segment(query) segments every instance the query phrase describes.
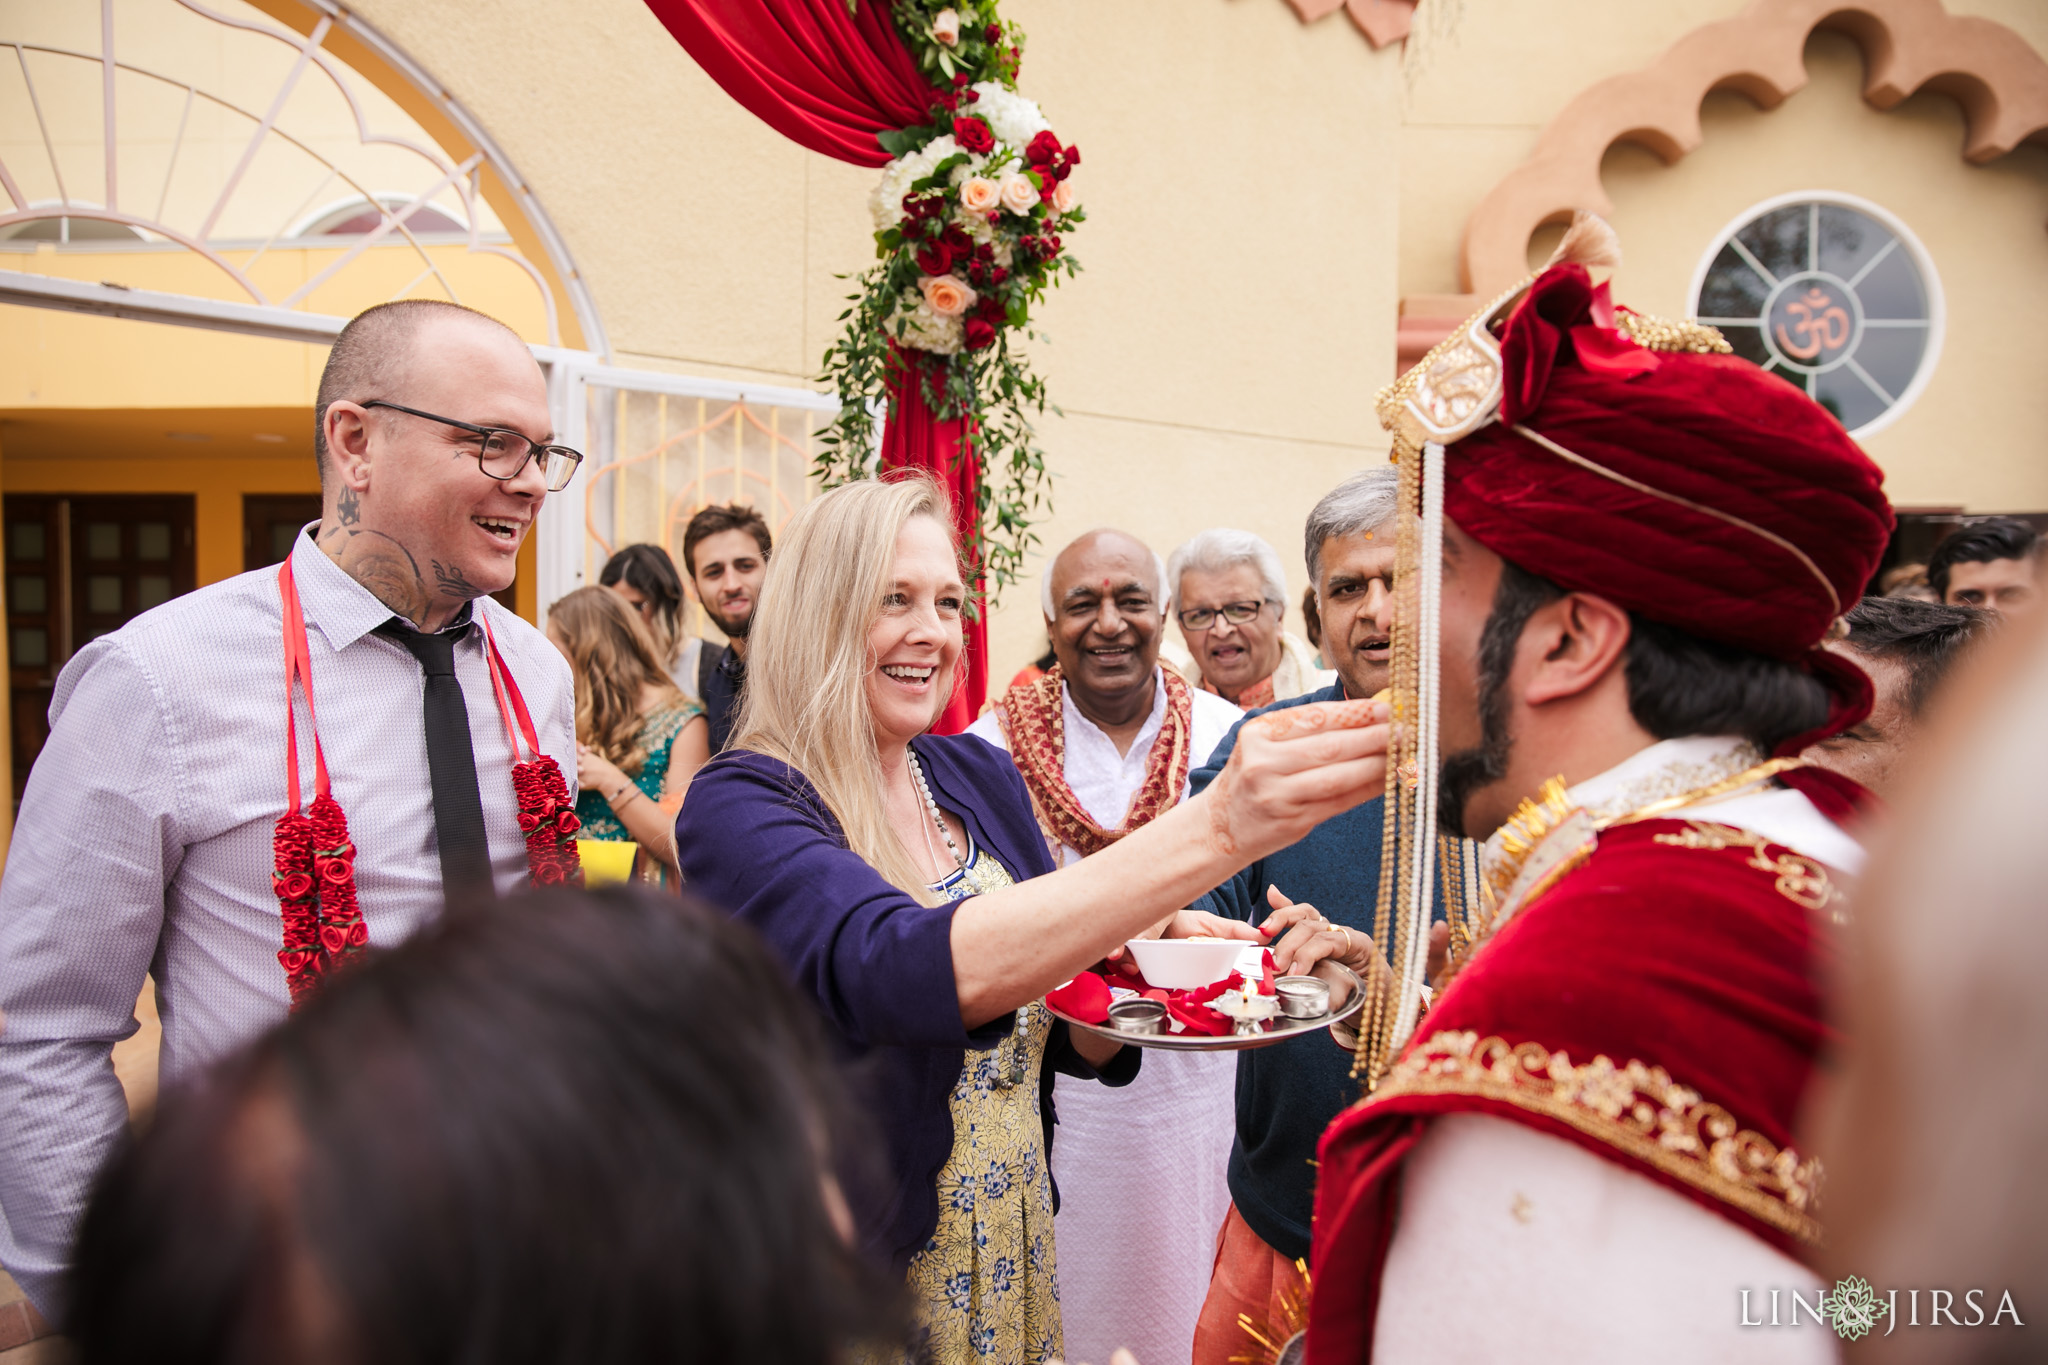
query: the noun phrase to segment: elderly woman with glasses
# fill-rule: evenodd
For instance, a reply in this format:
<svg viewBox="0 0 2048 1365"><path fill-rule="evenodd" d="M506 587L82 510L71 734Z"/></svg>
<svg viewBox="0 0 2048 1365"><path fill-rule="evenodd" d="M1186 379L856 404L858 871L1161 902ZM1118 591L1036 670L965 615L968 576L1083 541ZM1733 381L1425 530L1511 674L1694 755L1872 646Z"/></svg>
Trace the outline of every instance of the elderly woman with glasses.
<svg viewBox="0 0 2048 1365"><path fill-rule="evenodd" d="M1248 711L1332 685L1335 672L1324 668L1311 645L1283 628L1287 594L1280 558L1270 543L1251 533L1228 528L1212 528L1199 533L1174 551L1167 566L1186 652L1163 650L1161 655L1194 684Z"/></svg>
<svg viewBox="0 0 2048 1365"><path fill-rule="evenodd" d="M1074 1036L1050 1018L1039 998L1243 867L1381 790L1386 708L1366 701L1304 706L1245 726L1231 765L1210 789L1079 864L1057 871L1011 760L976 737L930 735L963 671L962 619L969 600L947 497L929 477L845 485L806 505L786 526L754 620L747 696L732 748L702 769L675 829L682 873L692 890L758 928L813 999L856 1072L882 1139L885 1178L850 1190L865 1246L908 1278L935 1361L1036 1361L1063 1349L1054 1270L1048 1069L1117 1083L1135 1074L1137 1059L1095 1035Z"/></svg>

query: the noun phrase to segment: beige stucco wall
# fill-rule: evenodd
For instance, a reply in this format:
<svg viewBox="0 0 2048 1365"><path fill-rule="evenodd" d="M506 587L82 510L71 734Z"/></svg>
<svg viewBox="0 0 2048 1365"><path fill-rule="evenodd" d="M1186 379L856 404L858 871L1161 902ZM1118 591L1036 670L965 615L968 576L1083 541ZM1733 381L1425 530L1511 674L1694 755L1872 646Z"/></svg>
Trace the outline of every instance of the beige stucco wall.
<svg viewBox="0 0 2048 1365"><path fill-rule="evenodd" d="M2037 377L2048 331L2048 149L2026 146L1982 168L1962 162L1963 118L1954 101L1927 93L1883 113L1861 100L1862 55L1853 40L1823 31L1807 45L1809 84L1771 112L1734 93L1711 94L1702 105L1703 144L1672 167L1630 142L1611 149L1601 171L1626 257L1615 283L1616 298L1654 312L1684 313L1693 271L1723 226L1773 194L1819 189L1864 196L1904 220L1935 260L1949 313L1942 355L1925 392L1899 418L1864 443L1887 472L1887 491L1899 505L1959 505L1975 511L2048 509L2048 462L2041 447L2048 393ZM1746 0L1577 0L1569 5L1500 0L1425 0L1407 55L1402 144L1400 279L1403 296L1459 292L1459 246L1466 221L1487 191L1530 153L1543 129L1576 94L1599 79L1647 67L1672 43L1699 25L1741 13ZM2048 53L2048 7L2037 0L1950 0L1948 10L2005 23L2039 52ZM1556 234L1539 232L1534 259Z"/></svg>
<svg viewBox="0 0 2048 1365"><path fill-rule="evenodd" d="M2048 509L2048 386L2039 381L2048 348L2048 149L2026 147L1984 167L1972 167L1957 156L1965 132L1959 107L1941 96L1919 95L1890 112L1878 112L1860 99L1861 53L1846 37L1821 32L1806 47L1810 84L1770 114L1734 94L1710 96L1703 114L1704 145L1671 168L1631 144L1610 151L1603 173L1628 256L1615 282L1616 295L1654 313L1688 312L1690 280L1718 231L1760 200L1780 194L1822 188L1857 195L1887 209L1909 227L1933 259L1948 307L1945 342L1927 387L1901 417L1861 442L1887 472L1887 492L1900 505L1958 505L1978 511Z"/></svg>
<svg viewBox="0 0 2048 1365"><path fill-rule="evenodd" d="M1092 219L1069 243L1086 268L1043 312L1042 364L1064 417L1048 415L1042 433L1056 476L1048 548L1103 522L1124 525L1165 552L1202 526L1232 523L1265 535L1280 548L1300 592L1299 529L1310 504L1335 481L1384 450L1369 399L1392 366L1399 53L1375 53L1345 24L1304 28L1278 0L1011 0L1004 10L1031 33L1021 86L1086 157L1077 183ZM757 122L697 69L637 0L525 0L483 9L453 0L367 0L357 10L439 75L490 129L554 215L594 292L620 363L788 383L808 378L832 335L846 285L833 277L872 258L866 199L874 173L805 153ZM1034 582L1010 593L992 621L994 670L1001 679L1037 651L1041 624Z"/></svg>

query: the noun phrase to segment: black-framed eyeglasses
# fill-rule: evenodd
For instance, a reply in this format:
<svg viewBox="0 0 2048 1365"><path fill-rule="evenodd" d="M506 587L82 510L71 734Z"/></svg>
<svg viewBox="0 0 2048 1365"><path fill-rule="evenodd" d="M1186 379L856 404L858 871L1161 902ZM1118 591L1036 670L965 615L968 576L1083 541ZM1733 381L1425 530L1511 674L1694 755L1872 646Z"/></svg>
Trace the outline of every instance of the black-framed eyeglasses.
<svg viewBox="0 0 2048 1365"><path fill-rule="evenodd" d="M1198 632L1211 628L1219 615L1232 624L1246 624L1256 619L1265 605L1264 601L1245 601L1226 604L1219 608L1196 608L1177 612L1177 618L1186 630Z"/></svg>
<svg viewBox="0 0 2048 1365"><path fill-rule="evenodd" d="M536 443L522 434L508 429L488 427L445 417L382 400L372 400L359 405L364 408L385 408L468 431L479 438L476 452L480 469L485 475L499 481L510 481L522 471L530 458L536 461L548 491L560 492L569 484L583 458L581 453L565 446Z"/></svg>

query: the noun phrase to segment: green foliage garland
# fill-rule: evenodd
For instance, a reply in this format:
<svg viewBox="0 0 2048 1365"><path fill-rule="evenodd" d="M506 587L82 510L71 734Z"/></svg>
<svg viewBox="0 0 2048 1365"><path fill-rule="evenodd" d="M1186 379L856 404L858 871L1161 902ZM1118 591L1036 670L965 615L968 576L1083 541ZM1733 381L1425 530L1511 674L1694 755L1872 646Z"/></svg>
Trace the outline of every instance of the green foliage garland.
<svg viewBox="0 0 2048 1365"><path fill-rule="evenodd" d="M876 222L877 264L858 274L840 338L824 354L821 377L843 397L839 414L822 435L814 470L827 487L875 473L878 420L899 370L911 369L935 418L968 421L981 471L969 556L986 576L991 596L1015 580L1050 505L1044 453L1037 444L1032 418L1047 408L1046 384L1032 370L1015 334L1034 339L1030 312L1048 288L1079 271L1060 238L1086 218L1067 181L1080 153L1053 135L1036 105L1014 92L1024 34L998 17L995 0L892 0L892 18L921 68L940 90L926 125L879 134L877 140L892 156L869 203Z"/></svg>

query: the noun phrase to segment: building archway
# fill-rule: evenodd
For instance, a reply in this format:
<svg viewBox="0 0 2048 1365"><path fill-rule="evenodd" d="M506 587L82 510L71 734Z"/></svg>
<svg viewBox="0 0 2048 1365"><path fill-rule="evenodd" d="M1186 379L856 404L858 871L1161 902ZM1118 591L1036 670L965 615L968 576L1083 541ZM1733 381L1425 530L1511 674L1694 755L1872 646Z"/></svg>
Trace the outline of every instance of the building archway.
<svg viewBox="0 0 2048 1365"><path fill-rule="evenodd" d="M1402 300L1397 363L1404 370L1483 301L1525 275L1531 237L1579 210L1607 214L1613 207L1601 177L1603 159L1620 143L1641 146L1670 166L1701 145L1701 103L1715 91L1735 91L1767 112L1807 85L1806 41L1819 30L1846 34L1861 51L1866 66L1861 95L1872 108L1891 111L1922 90L1947 95L1962 109L1967 132L1960 153L1972 165L1985 165L2029 142L2048 145L2048 64L2019 34L1990 20L1949 14L1939 0L1754 0L1741 14L1694 29L1645 68L1597 82L1572 99L1546 126L1532 153L1489 190L1466 222L1460 259L1462 295L1415 295Z"/></svg>

